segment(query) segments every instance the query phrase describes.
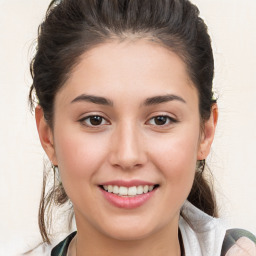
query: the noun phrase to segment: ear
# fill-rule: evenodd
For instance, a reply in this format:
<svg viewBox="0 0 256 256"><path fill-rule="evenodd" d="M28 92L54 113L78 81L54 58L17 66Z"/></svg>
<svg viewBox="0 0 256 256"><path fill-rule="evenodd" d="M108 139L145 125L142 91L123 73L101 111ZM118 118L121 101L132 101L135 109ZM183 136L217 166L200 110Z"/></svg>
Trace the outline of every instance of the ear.
<svg viewBox="0 0 256 256"><path fill-rule="evenodd" d="M202 160L206 159L206 158L210 152L211 146L214 138L215 132L216 127L218 118L218 109L217 104L214 104L211 109L211 115L209 119L203 125L203 129L202 134L200 140L200 144L199 146L197 160Z"/></svg>
<svg viewBox="0 0 256 256"><path fill-rule="evenodd" d="M35 115L37 128L41 144L48 157L52 163L53 165L57 165L57 163L54 146L53 139L53 134L52 130L46 121L44 117L44 113L42 107L39 105L38 105L35 110Z"/></svg>

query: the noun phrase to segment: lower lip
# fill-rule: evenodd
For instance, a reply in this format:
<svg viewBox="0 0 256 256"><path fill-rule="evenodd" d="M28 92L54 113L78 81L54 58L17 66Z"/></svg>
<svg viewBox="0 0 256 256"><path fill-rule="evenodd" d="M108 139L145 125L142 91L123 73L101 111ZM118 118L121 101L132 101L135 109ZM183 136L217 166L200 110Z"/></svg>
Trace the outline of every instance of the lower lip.
<svg viewBox="0 0 256 256"><path fill-rule="evenodd" d="M147 202L155 193L155 189L147 193L139 195L137 195L133 197L125 197L119 196L113 193L110 193L102 189L101 190L102 192L107 201L111 203L113 205L119 208L132 209L137 208L141 206Z"/></svg>

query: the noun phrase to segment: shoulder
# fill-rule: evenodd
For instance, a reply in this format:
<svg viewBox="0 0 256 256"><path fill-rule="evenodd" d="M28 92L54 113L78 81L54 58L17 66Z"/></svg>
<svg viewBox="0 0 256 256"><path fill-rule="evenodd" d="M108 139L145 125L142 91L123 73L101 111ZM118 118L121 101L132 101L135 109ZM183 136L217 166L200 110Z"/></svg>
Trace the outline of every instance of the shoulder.
<svg viewBox="0 0 256 256"><path fill-rule="evenodd" d="M181 231L186 253L190 255L202 255L206 256L210 255L233 256L256 256L256 238L253 234L248 231L241 229L233 229L227 230L225 222L221 219L211 217L201 211L190 203L186 202L183 207L183 214L185 218L180 217L179 227Z"/></svg>
<svg viewBox="0 0 256 256"><path fill-rule="evenodd" d="M182 239L184 244L186 255L201 255L205 256L220 255L223 241L226 231L226 226L222 219L214 218L208 215L200 210L190 203L191 202L186 201L182 208L182 216L180 217L179 226L182 235Z"/></svg>
<svg viewBox="0 0 256 256"><path fill-rule="evenodd" d="M241 229L231 229L227 231L224 239L221 256L256 256L256 238L253 234L248 231Z"/></svg>

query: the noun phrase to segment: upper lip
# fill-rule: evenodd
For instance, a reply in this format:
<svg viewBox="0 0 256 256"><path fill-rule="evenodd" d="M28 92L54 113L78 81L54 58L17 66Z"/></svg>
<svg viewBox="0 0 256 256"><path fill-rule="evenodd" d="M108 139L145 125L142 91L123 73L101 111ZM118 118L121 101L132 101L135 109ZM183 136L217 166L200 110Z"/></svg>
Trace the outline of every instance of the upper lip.
<svg viewBox="0 0 256 256"><path fill-rule="evenodd" d="M101 184L99 184L103 186L106 185L112 185L128 187L143 185L147 185L151 186L152 185L156 185L156 183L148 182L149 181L137 180L111 180L113 181L108 181Z"/></svg>

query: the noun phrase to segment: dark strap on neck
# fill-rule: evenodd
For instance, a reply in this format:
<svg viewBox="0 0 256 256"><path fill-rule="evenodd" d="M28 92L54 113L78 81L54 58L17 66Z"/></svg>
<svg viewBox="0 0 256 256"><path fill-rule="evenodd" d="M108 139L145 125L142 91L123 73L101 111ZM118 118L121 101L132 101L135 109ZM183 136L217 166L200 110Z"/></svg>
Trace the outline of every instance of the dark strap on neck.
<svg viewBox="0 0 256 256"><path fill-rule="evenodd" d="M178 229L178 235L180 246L181 256L185 256L185 251L182 237L180 229Z"/></svg>
<svg viewBox="0 0 256 256"><path fill-rule="evenodd" d="M51 256L66 256L67 254L68 247L71 241L75 235L76 235L77 231L75 231L68 236L62 241L53 248L51 252Z"/></svg>

